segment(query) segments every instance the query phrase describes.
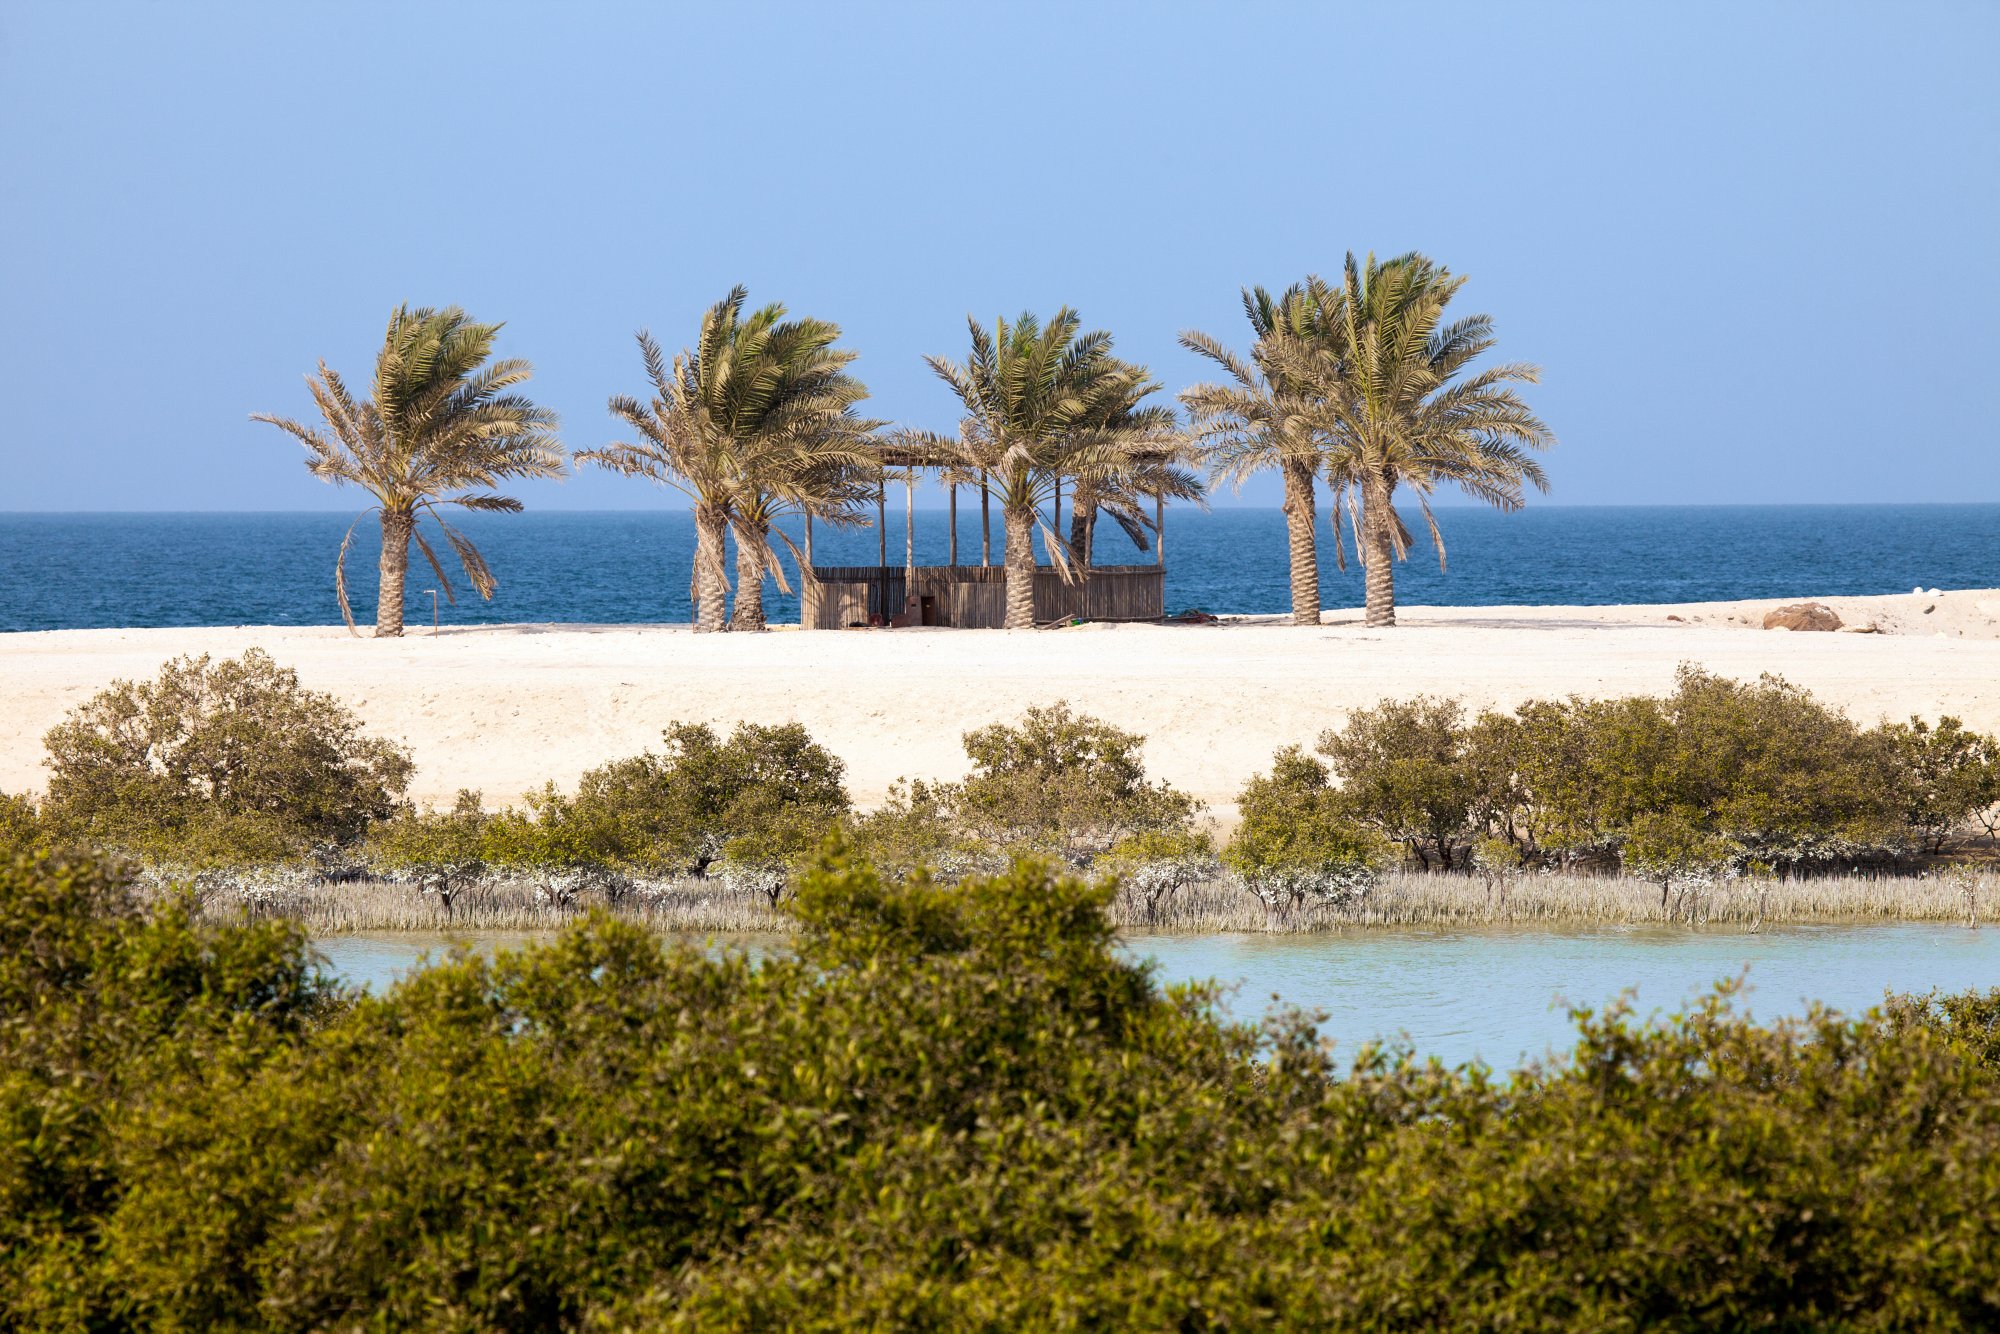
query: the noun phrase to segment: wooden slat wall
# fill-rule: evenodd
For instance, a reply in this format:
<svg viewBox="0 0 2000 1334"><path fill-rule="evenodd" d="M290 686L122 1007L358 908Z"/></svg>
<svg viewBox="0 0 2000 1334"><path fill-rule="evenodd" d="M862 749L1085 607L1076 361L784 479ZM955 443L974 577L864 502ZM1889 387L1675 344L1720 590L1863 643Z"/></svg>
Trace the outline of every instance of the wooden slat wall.
<svg viewBox="0 0 2000 1334"><path fill-rule="evenodd" d="M1034 616L1039 623L1075 616L1102 621L1149 621L1164 618L1164 577L1160 566L1096 566L1082 584L1065 584L1053 567L1037 567L1034 584ZM801 625L816 629L841 629L879 614L885 618L900 614L906 602L905 566L885 567L814 567L803 588ZM1000 566L928 566L915 569L916 595L937 597L942 623L961 628L998 628L1005 620L1005 569Z"/></svg>

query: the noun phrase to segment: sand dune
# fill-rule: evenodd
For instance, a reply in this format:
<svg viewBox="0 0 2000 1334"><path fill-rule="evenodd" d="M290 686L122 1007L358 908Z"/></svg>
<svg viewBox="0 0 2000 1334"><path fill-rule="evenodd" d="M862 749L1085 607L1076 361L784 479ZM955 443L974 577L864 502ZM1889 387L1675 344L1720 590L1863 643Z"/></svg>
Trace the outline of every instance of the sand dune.
<svg viewBox="0 0 2000 1334"><path fill-rule="evenodd" d="M857 800L872 803L897 776L955 777L963 773L962 731L1058 698L1147 735L1149 766L1229 817L1233 795L1281 744L1310 741L1349 710L1389 695L1454 694L1474 705L1512 706L1532 697L1664 691L1683 660L1738 678L1777 672L1864 720L1950 712L1982 730L2000 731L2000 589L1826 600L1850 626L1874 625L1881 633L1794 633L1754 628L1782 600L1616 607L1405 608L1397 629L1366 631L1357 612L1330 611L1321 629L1297 629L1268 618L1235 618L1221 627L1091 626L1032 632L921 630L699 636L669 627L514 626L419 632L401 641L354 640L341 627L88 630L0 634L0 791L42 786L40 737L70 707L116 678L145 676L178 653L230 655L258 645L358 710L374 731L406 740L420 765L412 793L430 803L472 786L497 803L552 778L567 785L589 766L654 745L667 720L800 720L846 761Z"/></svg>

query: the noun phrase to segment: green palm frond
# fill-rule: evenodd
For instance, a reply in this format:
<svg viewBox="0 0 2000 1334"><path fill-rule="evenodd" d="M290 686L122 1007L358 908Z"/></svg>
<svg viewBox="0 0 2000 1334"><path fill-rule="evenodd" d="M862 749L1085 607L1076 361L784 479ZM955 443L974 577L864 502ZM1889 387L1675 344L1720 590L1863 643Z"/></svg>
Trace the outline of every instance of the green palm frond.
<svg viewBox="0 0 2000 1334"><path fill-rule="evenodd" d="M515 391L532 377L530 364L518 358L490 359L500 325L472 321L463 310L398 306L391 316L374 367L371 396L360 400L323 360L307 383L325 430L271 414L252 415L292 436L308 450L307 468L323 481L367 489L383 512L412 514L446 505L485 510L518 511L519 503L488 490L506 479L563 477L568 459L557 433L558 416ZM471 541L438 520L473 585L489 599L497 584ZM344 570L351 527L336 562L336 593L345 621L354 629ZM450 593L434 551L420 536L418 546Z"/></svg>
<svg viewBox="0 0 2000 1334"><path fill-rule="evenodd" d="M965 413L956 436L902 429L884 440L903 453L921 452L943 469L947 480L983 490L1014 518L1028 517L1042 537L1052 563L1065 580L1077 579L1085 562L1069 541L1040 518L1042 505L1064 486L1124 524L1137 514L1136 495L1186 494L1189 480L1165 465L1182 459L1189 443L1173 408L1150 400L1161 388L1145 369L1114 358L1109 333L1082 330L1078 313L1065 306L1045 323L1030 312L986 326L968 318L969 350L964 362L928 355L926 362L960 402Z"/></svg>
<svg viewBox="0 0 2000 1334"><path fill-rule="evenodd" d="M774 302L747 312L748 290L738 285L704 314L695 342L669 361L650 332L636 336L652 395L649 403L623 394L609 400L609 412L633 431L635 438L576 453L577 461L674 488L731 525L739 541L762 553L782 588L790 589L767 538L771 522L787 512L844 522L857 520L875 474L874 438L884 424L858 415L867 388L849 372L857 354L837 346L841 331L834 323L810 318L788 319L785 307ZM726 584L726 572L708 552L706 576Z"/></svg>

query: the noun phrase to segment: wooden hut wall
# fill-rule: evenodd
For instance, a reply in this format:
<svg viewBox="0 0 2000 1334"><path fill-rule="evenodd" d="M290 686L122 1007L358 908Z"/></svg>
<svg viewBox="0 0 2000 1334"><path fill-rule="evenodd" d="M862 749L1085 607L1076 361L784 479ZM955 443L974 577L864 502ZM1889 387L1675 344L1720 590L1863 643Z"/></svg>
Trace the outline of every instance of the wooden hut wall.
<svg viewBox="0 0 2000 1334"><path fill-rule="evenodd" d="M1034 617L1039 622L1075 617L1103 621L1149 621L1164 618L1163 570L1155 566L1098 567L1080 584L1065 584L1051 567L1037 567L1034 591Z"/></svg>
<svg viewBox="0 0 2000 1334"><path fill-rule="evenodd" d="M1052 567L1037 567L1034 582L1034 615L1038 623L1076 616L1104 621L1151 621L1164 617L1164 571L1158 566L1097 566L1082 584L1066 584ZM841 629L902 613L907 596L905 567L816 567L804 584L800 624L812 629ZM915 569L915 596L935 598L938 624L957 628L999 628L1005 620L1005 569L1001 566L928 566Z"/></svg>

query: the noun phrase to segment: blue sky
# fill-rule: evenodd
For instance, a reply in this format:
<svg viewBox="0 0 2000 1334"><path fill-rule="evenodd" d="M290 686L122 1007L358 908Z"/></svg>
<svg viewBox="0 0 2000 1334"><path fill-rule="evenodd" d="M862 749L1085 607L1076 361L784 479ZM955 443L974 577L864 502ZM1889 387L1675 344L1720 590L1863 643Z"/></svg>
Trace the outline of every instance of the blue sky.
<svg viewBox="0 0 2000 1334"><path fill-rule="evenodd" d="M1074 5L146 4L0 0L0 249L1 509L360 508L306 475L296 447L246 414L308 411L302 378L319 357L361 376L395 303L454 304L507 324L503 347L536 363L535 394L560 411L572 446L612 439L604 398L641 387L635 328L677 347L730 284L843 324L882 417L948 428L956 413L919 356L963 353L966 319L1071 304L1175 389L1203 376L1174 334L1193 326L1242 342L1238 287L1336 271L1345 251L1420 249L1470 278L1460 302L1497 317L1503 353L1547 368L1533 401L1558 432L1552 503L2000 500L2000 441L1987 414L2000 283L1999 4ZM598 509L676 503L635 483L594 475L523 490L531 505Z"/></svg>

